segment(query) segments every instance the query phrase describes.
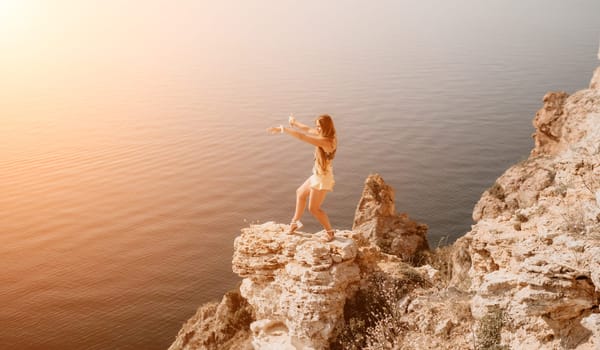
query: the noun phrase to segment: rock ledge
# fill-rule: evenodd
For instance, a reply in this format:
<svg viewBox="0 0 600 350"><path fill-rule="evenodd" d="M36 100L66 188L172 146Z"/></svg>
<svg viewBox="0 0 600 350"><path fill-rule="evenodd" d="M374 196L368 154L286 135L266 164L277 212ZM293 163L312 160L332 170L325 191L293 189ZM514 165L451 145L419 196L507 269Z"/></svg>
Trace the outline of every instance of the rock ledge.
<svg viewBox="0 0 600 350"><path fill-rule="evenodd" d="M288 226L271 222L260 225L253 225L242 230L242 234L234 240L233 271L244 278L240 287L241 295L246 298L255 311L257 320L251 324L254 347L258 349L322 349L328 347L329 341L336 326L342 319L345 302L357 288L360 279L358 266L355 260L357 253L357 246L353 239L349 238L350 232L339 231L332 242L321 242L312 235L297 231L292 235L287 234Z"/></svg>

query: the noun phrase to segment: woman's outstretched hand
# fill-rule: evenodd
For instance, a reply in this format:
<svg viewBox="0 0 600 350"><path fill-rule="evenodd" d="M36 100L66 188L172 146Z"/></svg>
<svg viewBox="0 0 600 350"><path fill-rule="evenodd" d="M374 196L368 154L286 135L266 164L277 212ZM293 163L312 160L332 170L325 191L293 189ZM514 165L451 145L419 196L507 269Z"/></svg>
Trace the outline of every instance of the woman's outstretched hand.
<svg viewBox="0 0 600 350"><path fill-rule="evenodd" d="M290 128L291 127L294 127L294 125L296 122L295 118L294 118L293 114L291 114L288 119L289 123Z"/></svg>
<svg viewBox="0 0 600 350"><path fill-rule="evenodd" d="M278 134L281 133L281 128L279 127L269 127L268 129L267 127L267 132L272 135L274 134Z"/></svg>

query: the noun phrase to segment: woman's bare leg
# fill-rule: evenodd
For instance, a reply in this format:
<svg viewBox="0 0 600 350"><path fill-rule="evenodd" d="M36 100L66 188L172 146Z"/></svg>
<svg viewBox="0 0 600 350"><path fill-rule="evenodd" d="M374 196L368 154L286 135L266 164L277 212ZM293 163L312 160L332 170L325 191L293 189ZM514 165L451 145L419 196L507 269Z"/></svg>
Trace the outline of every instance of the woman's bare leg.
<svg viewBox="0 0 600 350"><path fill-rule="evenodd" d="M311 191L310 186L310 177L296 190L296 203L295 212L292 221L299 221L303 215L306 205L307 199Z"/></svg>
<svg viewBox="0 0 600 350"><path fill-rule="evenodd" d="M328 232L332 230L329 219L325 211L321 209L321 205L324 201L327 194L327 190L317 190L310 188L309 210L311 213L321 224Z"/></svg>

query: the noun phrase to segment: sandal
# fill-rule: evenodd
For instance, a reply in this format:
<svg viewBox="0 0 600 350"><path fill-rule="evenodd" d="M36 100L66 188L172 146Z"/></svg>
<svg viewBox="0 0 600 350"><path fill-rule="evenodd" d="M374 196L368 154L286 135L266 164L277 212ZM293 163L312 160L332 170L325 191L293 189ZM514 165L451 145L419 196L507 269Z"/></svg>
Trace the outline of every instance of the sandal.
<svg viewBox="0 0 600 350"><path fill-rule="evenodd" d="M333 241L335 238L335 230L333 229L326 231L326 236L322 238L322 241L327 243Z"/></svg>
<svg viewBox="0 0 600 350"><path fill-rule="evenodd" d="M288 234L292 234L298 229L302 228L303 226L303 224L298 220L296 221L291 221L289 229Z"/></svg>

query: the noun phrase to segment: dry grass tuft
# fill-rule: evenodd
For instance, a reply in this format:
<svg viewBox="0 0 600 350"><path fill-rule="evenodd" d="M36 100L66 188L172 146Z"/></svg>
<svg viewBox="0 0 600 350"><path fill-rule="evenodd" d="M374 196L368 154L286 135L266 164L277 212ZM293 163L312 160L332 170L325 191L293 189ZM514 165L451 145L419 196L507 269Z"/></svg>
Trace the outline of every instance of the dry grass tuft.
<svg viewBox="0 0 600 350"><path fill-rule="evenodd" d="M455 248L453 244L449 246L445 246L434 249L428 257L427 264L428 264L440 272L440 276L442 281L447 285L450 281L452 277L452 273L453 267L452 258Z"/></svg>
<svg viewBox="0 0 600 350"><path fill-rule="evenodd" d="M403 333L407 330L407 325L400 319L404 312L401 303L404 296L417 287L428 286L428 281L407 265L399 274L400 278L391 277L383 273L377 273L369 278L365 287L358 291L355 297L347 302L345 308L345 323L336 339L331 345L331 350L385 349L392 348L401 341Z"/></svg>

